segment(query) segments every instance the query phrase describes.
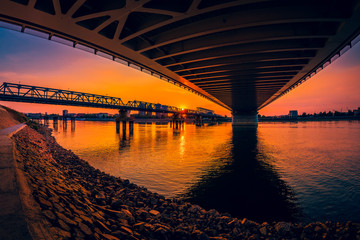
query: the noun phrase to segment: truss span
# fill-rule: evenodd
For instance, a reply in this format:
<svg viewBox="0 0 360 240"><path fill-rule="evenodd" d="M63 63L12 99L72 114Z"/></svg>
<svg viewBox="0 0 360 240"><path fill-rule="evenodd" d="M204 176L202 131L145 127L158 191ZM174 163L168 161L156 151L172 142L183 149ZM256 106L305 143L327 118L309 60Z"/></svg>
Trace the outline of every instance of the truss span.
<svg viewBox="0 0 360 240"><path fill-rule="evenodd" d="M153 103L135 100L124 103L121 98L94 94L74 91L36 86L10 83L4 82L0 87L0 101L9 101L46 104L76 106L126 110L153 112L183 114L210 117L223 117L216 114L211 110L201 108L197 108L197 110L188 109L184 109L172 106L164 105L157 103Z"/></svg>
<svg viewBox="0 0 360 240"><path fill-rule="evenodd" d="M123 63L183 87L236 112L257 111L303 82L325 67L359 40L360 24L360 0L300 0L287 1L269 0L174 0L168 1L158 0L0 0L0 18L2 26L33 34L76 47Z"/></svg>

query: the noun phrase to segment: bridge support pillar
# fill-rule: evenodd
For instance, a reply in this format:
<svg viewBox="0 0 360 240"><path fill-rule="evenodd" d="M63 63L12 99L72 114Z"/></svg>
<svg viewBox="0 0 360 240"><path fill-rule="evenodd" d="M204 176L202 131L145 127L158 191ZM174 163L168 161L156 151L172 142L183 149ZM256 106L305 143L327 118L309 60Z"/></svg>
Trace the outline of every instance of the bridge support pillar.
<svg viewBox="0 0 360 240"><path fill-rule="evenodd" d="M133 134L134 122L135 121L129 121L129 134Z"/></svg>
<svg viewBox="0 0 360 240"><path fill-rule="evenodd" d="M126 121L122 121L123 133L126 133Z"/></svg>
<svg viewBox="0 0 360 240"><path fill-rule="evenodd" d="M117 118L116 120L116 133L119 133L120 129L120 122Z"/></svg>
<svg viewBox="0 0 360 240"><path fill-rule="evenodd" d="M49 125L49 117L50 116L46 115L44 117L44 125L47 126Z"/></svg>
<svg viewBox="0 0 360 240"><path fill-rule="evenodd" d="M232 115L232 125L235 126L257 126L258 124L258 119L257 112L233 112Z"/></svg>
<svg viewBox="0 0 360 240"><path fill-rule="evenodd" d="M58 116L54 116L53 119L53 127L57 132L58 128L58 123L59 117Z"/></svg>
<svg viewBox="0 0 360 240"><path fill-rule="evenodd" d="M63 117L63 130L67 130L67 117Z"/></svg>
<svg viewBox="0 0 360 240"><path fill-rule="evenodd" d="M71 131L75 131L75 117L71 117Z"/></svg>
<svg viewBox="0 0 360 240"><path fill-rule="evenodd" d="M203 125L203 121L202 116L196 116L195 121L195 125L198 126L202 126Z"/></svg>

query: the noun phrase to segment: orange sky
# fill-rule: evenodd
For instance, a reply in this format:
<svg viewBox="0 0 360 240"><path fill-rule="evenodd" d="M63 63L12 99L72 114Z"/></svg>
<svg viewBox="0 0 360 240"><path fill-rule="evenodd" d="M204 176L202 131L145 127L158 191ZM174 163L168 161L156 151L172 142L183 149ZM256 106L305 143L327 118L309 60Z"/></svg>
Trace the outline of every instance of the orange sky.
<svg viewBox="0 0 360 240"><path fill-rule="evenodd" d="M311 113L323 111L333 111L334 109L338 111L346 111L349 109L357 109L360 105L360 44L357 44L351 49L324 69L304 83L289 93L260 110L259 114L266 115L279 115L288 114L289 110L298 110L300 114L304 112Z"/></svg>
<svg viewBox="0 0 360 240"><path fill-rule="evenodd" d="M229 111L205 99L173 85L139 71L101 57L76 49L46 40L37 38L26 34L0 29L0 82L10 82L73 90L117 97L121 97L125 103L130 100L139 100L194 109L199 106L215 110L216 113L230 115ZM358 92L360 88L360 48L358 44L341 58L311 79L293 91L261 110L259 114L273 115L287 114L290 109L309 112L339 109L354 108L360 106L360 96ZM60 106L7 102L0 102L2 104L23 112L37 112L60 113L63 109L67 109L71 112L89 113L94 112L106 112L115 113L115 110L95 109L76 107Z"/></svg>

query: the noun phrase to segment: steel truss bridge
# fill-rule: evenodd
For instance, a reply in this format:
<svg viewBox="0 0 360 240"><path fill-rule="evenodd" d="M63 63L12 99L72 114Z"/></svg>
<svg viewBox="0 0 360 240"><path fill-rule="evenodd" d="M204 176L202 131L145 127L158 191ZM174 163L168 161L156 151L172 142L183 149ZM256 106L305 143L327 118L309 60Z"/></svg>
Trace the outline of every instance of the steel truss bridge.
<svg viewBox="0 0 360 240"><path fill-rule="evenodd" d="M0 87L0 101L9 101L46 104L77 106L125 110L129 110L166 113L184 114L207 117L222 117L222 116L201 110L184 109L176 107L140 101L129 101L125 104L120 98L100 95L80 92L58 89L10 83L4 82Z"/></svg>
<svg viewBox="0 0 360 240"><path fill-rule="evenodd" d="M310 78L332 62L360 40L360 0L0 0L0 26L34 35L90 52L148 73L200 95L236 113L254 113Z"/></svg>

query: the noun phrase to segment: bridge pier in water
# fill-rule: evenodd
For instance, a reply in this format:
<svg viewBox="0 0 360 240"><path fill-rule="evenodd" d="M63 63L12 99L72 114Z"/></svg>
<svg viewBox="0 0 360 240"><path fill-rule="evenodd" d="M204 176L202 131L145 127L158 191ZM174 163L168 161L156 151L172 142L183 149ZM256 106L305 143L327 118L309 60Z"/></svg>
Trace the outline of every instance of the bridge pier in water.
<svg viewBox="0 0 360 240"><path fill-rule="evenodd" d="M120 122L122 122L122 130L124 135L126 135L126 126L128 121L129 123L129 134L132 135L133 133L134 126L134 122L133 119L130 118L130 110L126 110L123 109L119 110L119 116L115 119L116 123L116 133L120 133Z"/></svg>
<svg viewBox="0 0 360 240"><path fill-rule="evenodd" d="M58 116L54 116L53 119L53 127L57 132L58 128L58 123L59 117Z"/></svg>
<svg viewBox="0 0 360 240"><path fill-rule="evenodd" d="M178 129L182 127L185 121L184 120L178 113L174 113L173 117L172 115L172 120L170 122L170 127L172 126L173 128Z"/></svg>
<svg viewBox="0 0 360 240"><path fill-rule="evenodd" d="M252 112L233 112L232 115L232 125L235 126L258 126L258 115L256 111Z"/></svg>
<svg viewBox="0 0 360 240"><path fill-rule="evenodd" d="M63 126L63 130L67 130L67 117L65 116L63 116L63 121L62 122Z"/></svg>
<svg viewBox="0 0 360 240"><path fill-rule="evenodd" d="M44 117L44 125L47 126L49 125L49 116L46 114Z"/></svg>
<svg viewBox="0 0 360 240"><path fill-rule="evenodd" d="M75 117L71 117L71 131L75 131Z"/></svg>
<svg viewBox="0 0 360 240"><path fill-rule="evenodd" d="M195 125L198 126L203 126L203 120L202 116L197 115L195 118Z"/></svg>

